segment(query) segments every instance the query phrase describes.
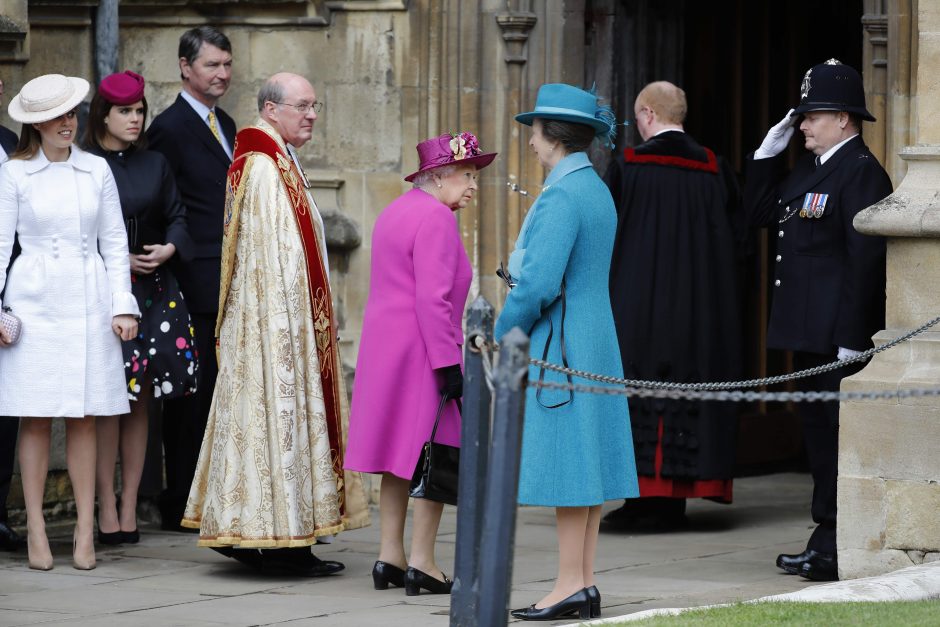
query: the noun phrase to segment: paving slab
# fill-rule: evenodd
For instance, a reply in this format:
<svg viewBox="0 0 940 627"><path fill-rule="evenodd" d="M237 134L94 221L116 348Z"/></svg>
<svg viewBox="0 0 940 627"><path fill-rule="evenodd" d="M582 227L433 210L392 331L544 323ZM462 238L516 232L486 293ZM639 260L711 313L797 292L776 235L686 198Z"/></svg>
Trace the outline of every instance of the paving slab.
<svg viewBox="0 0 940 627"><path fill-rule="evenodd" d="M210 550L196 547L196 536L143 527L140 544L98 548L98 568L88 572L75 571L70 564L70 527L59 527L53 546L57 566L48 573L28 570L25 554L0 553L0 626L29 625L105 626L126 624L138 627L242 625L383 626L443 626L448 624L450 597L438 595L407 597L401 589L373 590L370 573L380 545L376 510L371 527L339 535L332 543L314 547L318 557L342 561L347 568L337 576L311 579L264 576ZM652 609L717 604L820 589L821 585L783 574L773 566L777 553L801 551L812 527L808 511L812 488L811 479L805 474L789 473L735 480L735 503L729 506L699 500L688 502L688 525L670 532L601 532L598 549L597 584L602 593L604 617L627 615ZM550 591L558 564L553 509L524 507L518 512L510 607L525 607ZM447 506L441 526L437 560L448 575L453 573L456 509ZM620 505L608 503L605 512Z"/></svg>

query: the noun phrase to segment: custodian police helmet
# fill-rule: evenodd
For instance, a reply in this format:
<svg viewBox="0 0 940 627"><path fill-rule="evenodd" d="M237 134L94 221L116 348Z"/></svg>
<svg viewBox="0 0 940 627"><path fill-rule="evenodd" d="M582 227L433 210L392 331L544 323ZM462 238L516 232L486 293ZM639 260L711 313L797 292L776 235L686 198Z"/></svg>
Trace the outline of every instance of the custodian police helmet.
<svg viewBox="0 0 940 627"><path fill-rule="evenodd" d="M809 69L804 76L801 86L801 100L793 113L800 114L812 111L826 110L833 111L844 111L855 114L868 121L875 121L875 117L866 109L864 91L861 76L855 69L833 58Z"/></svg>

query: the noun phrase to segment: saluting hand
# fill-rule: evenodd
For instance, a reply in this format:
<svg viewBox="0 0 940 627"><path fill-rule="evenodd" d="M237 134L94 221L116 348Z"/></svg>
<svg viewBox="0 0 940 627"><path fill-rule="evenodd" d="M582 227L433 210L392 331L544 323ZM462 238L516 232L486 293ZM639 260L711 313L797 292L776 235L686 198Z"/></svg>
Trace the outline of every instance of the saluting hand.
<svg viewBox="0 0 940 627"><path fill-rule="evenodd" d="M785 150L794 132L794 127L798 117L793 115L795 109L790 109L783 119L770 129L759 147L754 154L754 159L763 159L776 156Z"/></svg>

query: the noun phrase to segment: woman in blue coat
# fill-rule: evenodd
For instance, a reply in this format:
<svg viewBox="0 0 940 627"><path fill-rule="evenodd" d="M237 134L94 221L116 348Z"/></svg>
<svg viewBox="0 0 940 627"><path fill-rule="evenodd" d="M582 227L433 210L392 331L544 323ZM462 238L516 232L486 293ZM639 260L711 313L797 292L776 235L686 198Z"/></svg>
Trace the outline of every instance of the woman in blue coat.
<svg viewBox="0 0 940 627"><path fill-rule="evenodd" d="M606 107L600 107L594 94L565 84L546 84L539 89L535 111L516 115L516 120L533 128L529 144L549 173L541 194L526 216L508 267L515 284L496 323L497 340L515 326L529 334L531 356L555 363L610 376L624 376L609 298L608 277L616 227L616 212L608 189L596 173L585 151L597 137L606 142L613 127L613 116ZM577 613L583 618L600 616L600 595L594 584L594 560L603 501L639 496L627 397L531 387L527 390L519 488L519 504L555 507L559 544L559 572L552 592L530 607L512 611L514 617L531 620L548 620ZM565 375L530 366L529 381L569 382Z"/></svg>

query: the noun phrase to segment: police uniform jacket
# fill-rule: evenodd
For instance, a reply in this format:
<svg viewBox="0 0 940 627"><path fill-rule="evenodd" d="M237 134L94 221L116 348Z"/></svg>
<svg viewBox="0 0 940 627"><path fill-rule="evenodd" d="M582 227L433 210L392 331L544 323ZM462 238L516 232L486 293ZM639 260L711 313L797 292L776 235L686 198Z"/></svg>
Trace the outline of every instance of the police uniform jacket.
<svg viewBox="0 0 940 627"><path fill-rule="evenodd" d="M784 155L758 160L748 155L744 201L750 225L770 227L776 247L772 285L773 296L767 342L770 348L834 355L838 347L860 350L870 349L872 336L884 326L886 241L881 237L864 235L854 230L853 219L859 211L881 200L892 192L892 185L885 171L868 149L859 135L845 144L817 168L813 154L805 155L787 176L784 171ZM812 204L817 208L801 217L801 209Z"/></svg>

